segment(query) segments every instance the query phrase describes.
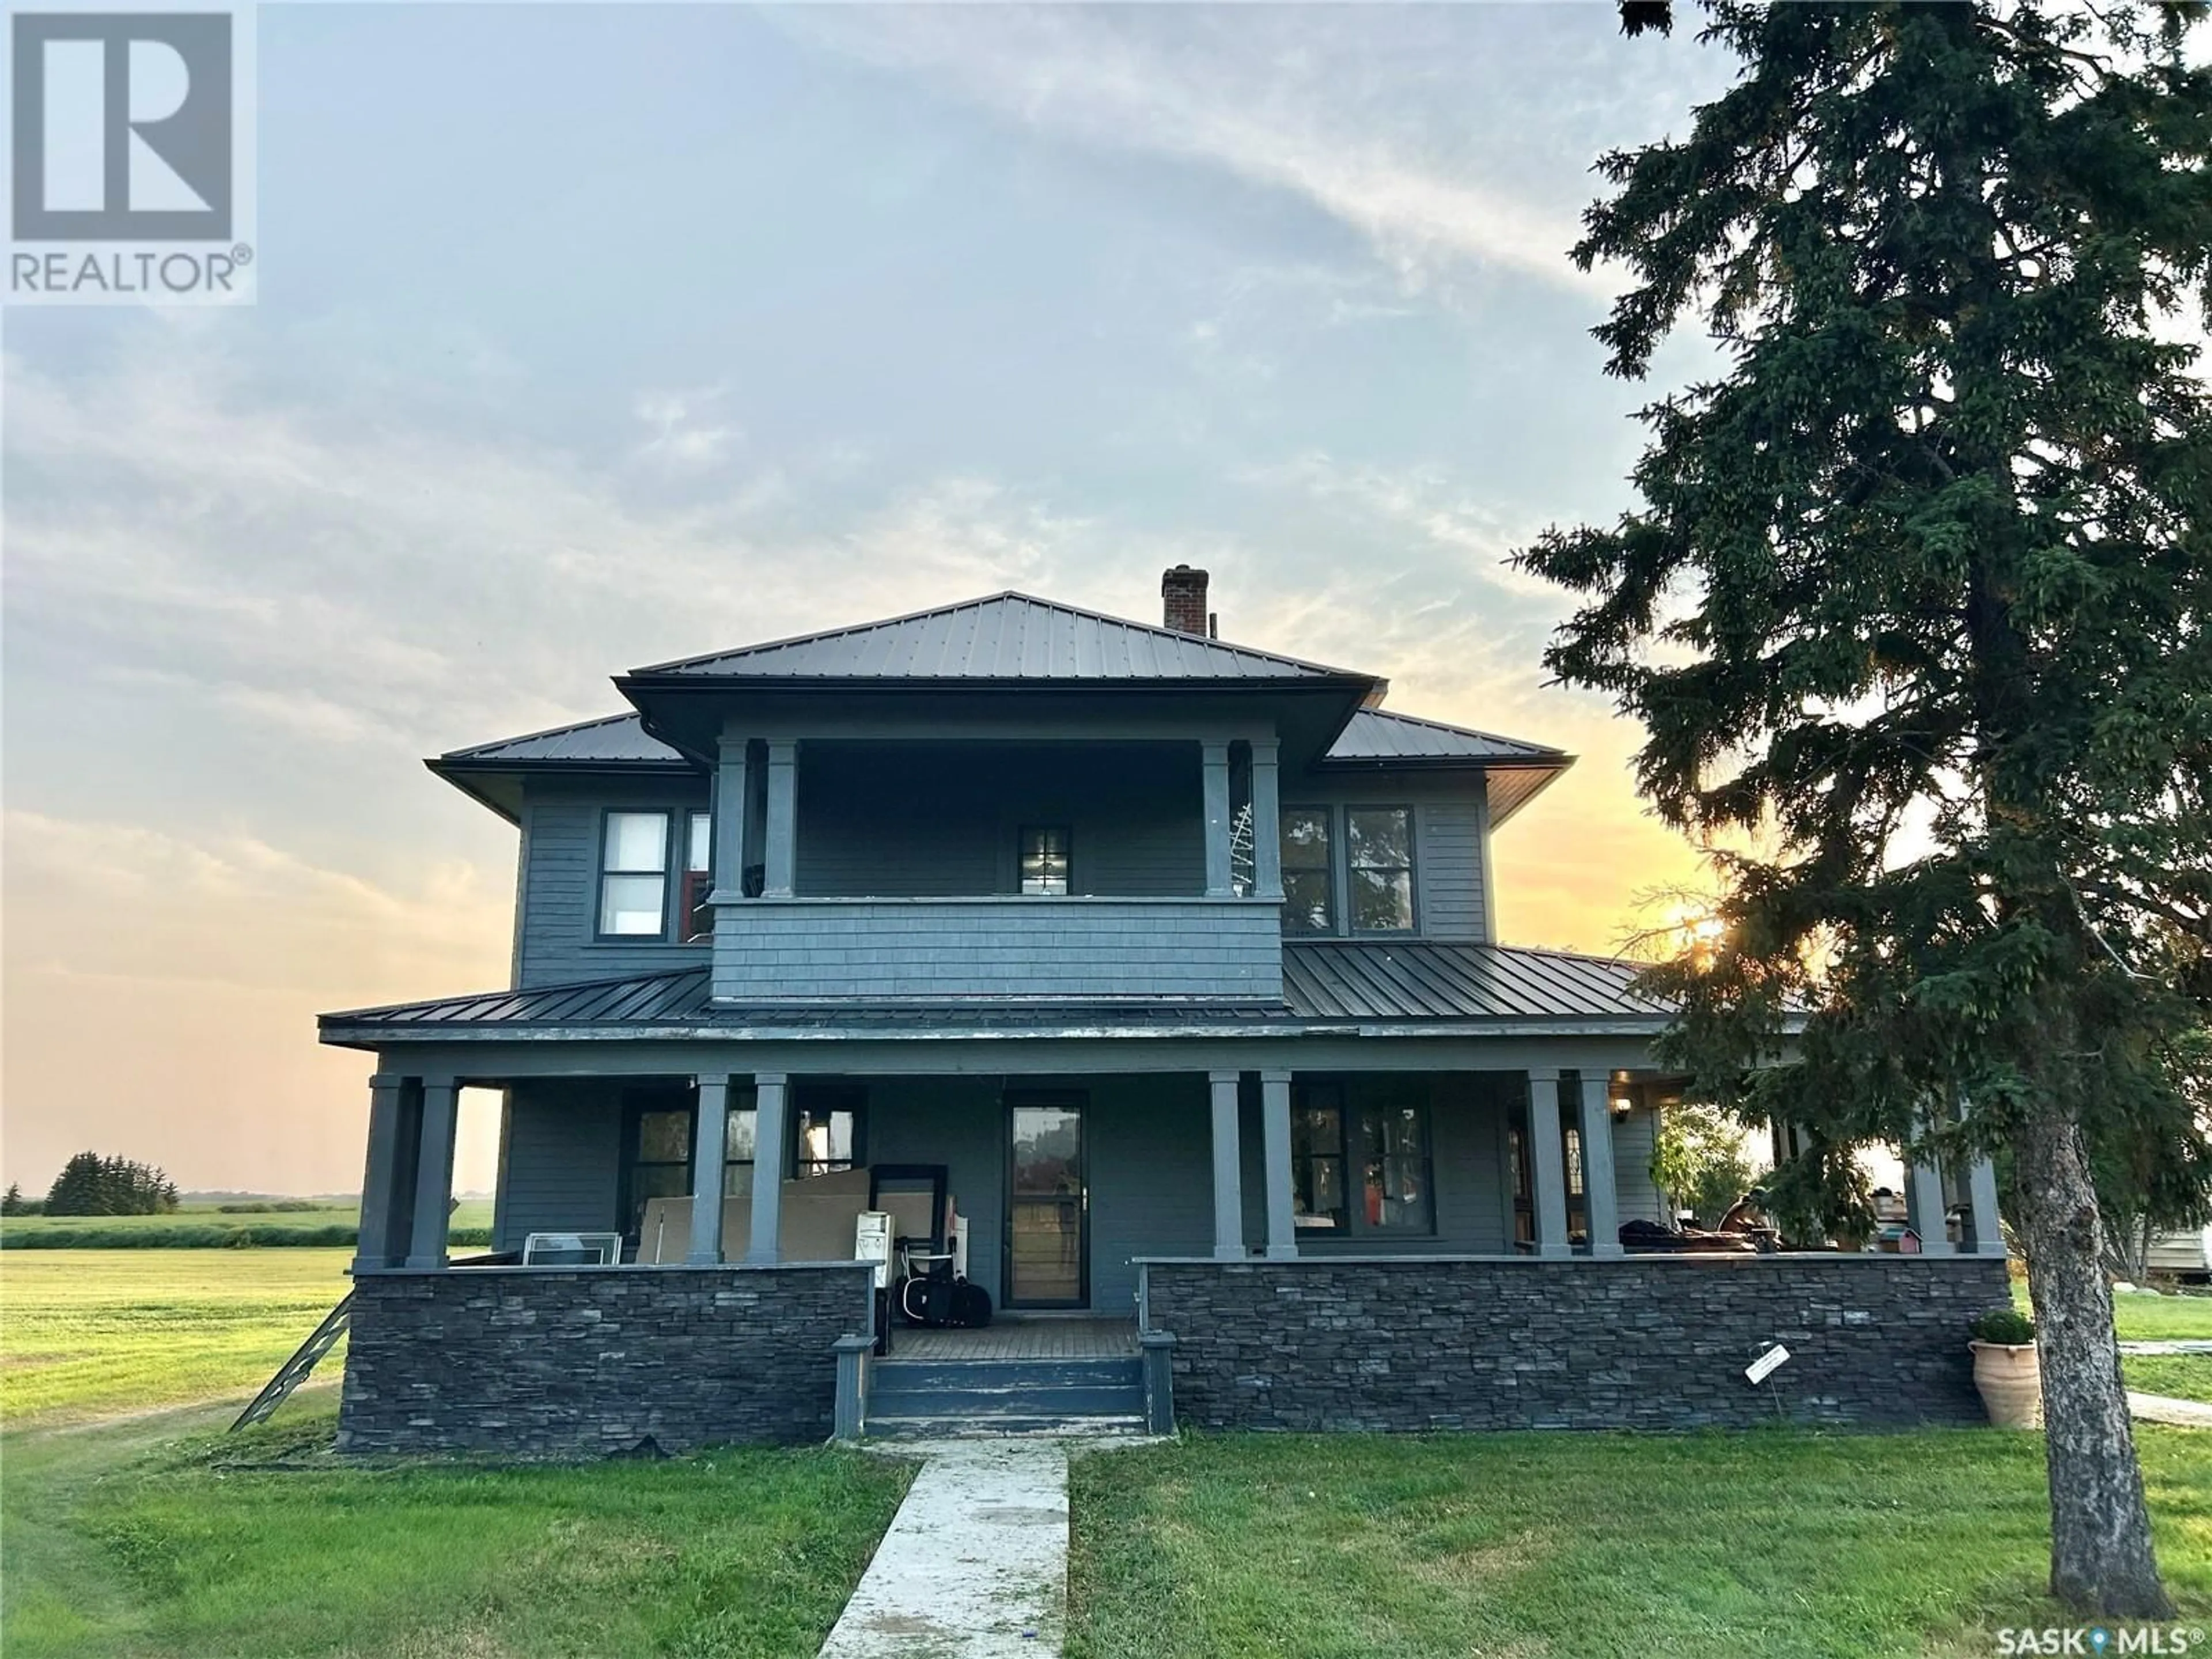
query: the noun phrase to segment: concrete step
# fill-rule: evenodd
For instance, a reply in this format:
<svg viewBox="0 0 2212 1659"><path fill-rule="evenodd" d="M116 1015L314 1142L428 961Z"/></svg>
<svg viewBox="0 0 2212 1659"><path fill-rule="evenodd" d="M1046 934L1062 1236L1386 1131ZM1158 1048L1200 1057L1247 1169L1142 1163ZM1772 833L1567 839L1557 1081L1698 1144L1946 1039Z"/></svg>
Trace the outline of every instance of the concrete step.
<svg viewBox="0 0 2212 1659"><path fill-rule="evenodd" d="M1143 1412L1142 1388L1133 1384L1036 1386L1015 1382L985 1388L937 1388L881 1389L872 1380L868 1395L869 1414L951 1417L1012 1410L1052 1415L1076 1415Z"/></svg>
<svg viewBox="0 0 2212 1659"><path fill-rule="evenodd" d="M873 1361L870 1369L870 1390L908 1391L937 1388L973 1389L1012 1386L1142 1386L1141 1362L1136 1356L1071 1358L956 1361L900 1359L895 1348L891 1356Z"/></svg>
<svg viewBox="0 0 2212 1659"><path fill-rule="evenodd" d="M1146 1432L1142 1413L1127 1413L1066 1416L1012 1413L975 1414L957 1417L879 1415L871 1411L865 1429L869 1437L892 1440L983 1438L1014 1436L1060 1437L1068 1436L1141 1437Z"/></svg>

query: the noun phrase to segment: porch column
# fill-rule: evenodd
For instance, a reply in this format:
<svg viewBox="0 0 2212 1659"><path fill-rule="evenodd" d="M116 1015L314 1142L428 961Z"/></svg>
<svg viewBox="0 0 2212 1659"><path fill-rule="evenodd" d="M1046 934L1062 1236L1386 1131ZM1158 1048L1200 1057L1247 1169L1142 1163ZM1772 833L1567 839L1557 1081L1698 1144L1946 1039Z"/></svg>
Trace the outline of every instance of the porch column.
<svg viewBox="0 0 2212 1659"><path fill-rule="evenodd" d="M795 850L795 781L797 743L792 739L771 740L767 746L767 777L763 897L787 898L793 896Z"/></svg>
<svg viewBox="0 0 2212 1659"><path fill-rule="evenodd" d="M1230 896L1233 892L1231 842L1231 830L1230 797L1229 746L1227 741L1201 741L1205 850L1206 891L1208 897Z"/></svg>
<svg viewBox="0 0 2212 1659"><path fill-rule="evenodd" d="M694 1137L690 1236L686 1260L690 1266L715 1265L722 1262L721 1231L729 1084L727 1074L698 1076L696 1126Z"/></svg>
<svg viewBox="0 0 2212 1659"><path fill-rule="evenodd" d="M1239 1073L1233 1071L1209 1072L1213 1190L1214 1238L1213 1256L1218 1260L1243 1260L1248 1254L1243 1242L1239 1133Z"/></svg>
<svg viewBox="0 0 2212 1659"><path fill-rule="evenodd" d="M1975 1159L1968 1170L1968 1190L1973 1255L2002 1257L2007 1253L2002 1231L1996 1179L1992 1163L1986 1157Z"/></svg>
<svg viewBox="0 0 2212 1659"><path fill-rule="evenodd" d="M713 803L714 888L717 896L731 898L742 897L746 856L748 742L725 735L720 740Z"/></svg>
<svg viewBox="0 0 2212 1659"><path fill-rule="evenodd" d="M1295 1259L1297 1255L1294 1214L1291 1141L1291 1087L1292 1074L1287 1071L1261 1072L1263 1152L1267 1226L1265 1254L1271 1260Z"/></svg>
<svg viewBox="0 0 2212 1659"><path fill-rule="evenodd" d="M749 1265L773 1265L780 1261L780 1212L783 1170L786 1164L787 1074L759 1073L754 1076L757 1111L750 1239L745 1261Z"/></svg>
<svg viewBox="0 0 2212 1659"><path fill-rule="evenodd" d="M370 1078L371 1101L356 1252L351 1267L355 1272L387 1267L394 1254L394 1228L405 1174L401 1169L404 1104L403 1095L408 1079L398 1074L379 1073Z"/></svg>
<svg viewBox="0 0 2212 1659"><path fill-rule="evenodd" d="M1585 1070L1579 1073L1580 1121L1586 1211L1591 1255L1600 1256L1617 1256L1626 1254L1619 1236L1618 1195L1607 1072Z"/></svg>
<svg viewBox="0 0 2212 1659"><path fill-rule="evenodd" d="M419 1151L413 1209L411 1244L405 1265L411 1268L443 1268L446 1265L457 1122L458 1084L453 1078L427 1078L422 1080Z"/></svg>
<svg viewBox="0 0 2212 1659"><path fill-rule="evenodd" d="M1907 1176L1909 1220L1920 1239L1923 1255L1947 1255L1954 1253L1946 1223L1947 1204L1941 1168L1932 1161L1915 1161L1910 1166Z"/></svg>
<svg viewBox="0 0 2212 1659"><path fill-rule="evenodd" d="M1528 1072L1528 1137L1538 1254L1545 1258L1570 1256L1559 1094L1559 1074L1555 1069Z"/></svg>
<svg viewBox="0 0 2212 1659"><path fill-rule="evenodd" d="M1272 740L1254 740L1251 744L1251 799L1254 845L1255 894L1258 898L1280 900L1284 896L1280 864L1278 742Z"/></svg>

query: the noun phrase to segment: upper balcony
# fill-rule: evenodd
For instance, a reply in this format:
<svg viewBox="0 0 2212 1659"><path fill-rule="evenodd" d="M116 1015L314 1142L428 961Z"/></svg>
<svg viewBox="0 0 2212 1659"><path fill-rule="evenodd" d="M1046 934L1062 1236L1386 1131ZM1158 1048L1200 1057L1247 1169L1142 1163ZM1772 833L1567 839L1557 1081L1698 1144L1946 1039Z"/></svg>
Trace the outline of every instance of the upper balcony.
<svg viewBox="0 0 2212 1659"><path fill-rule="evenodd" d="M725 741L716 784L714 994L721 1001L953 1001L974 998L1101 1002L1176 1000L1270 1003L1281 1000L1275 744L1263 738L1056 741L744 740Z"/></svg>

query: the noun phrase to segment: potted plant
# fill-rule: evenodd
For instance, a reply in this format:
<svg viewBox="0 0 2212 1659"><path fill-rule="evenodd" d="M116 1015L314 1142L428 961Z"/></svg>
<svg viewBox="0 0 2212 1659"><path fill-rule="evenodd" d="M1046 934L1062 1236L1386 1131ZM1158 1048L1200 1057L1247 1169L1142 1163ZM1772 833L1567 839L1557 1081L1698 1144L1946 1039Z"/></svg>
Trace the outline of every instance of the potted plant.
<svg viewBox="0 0 2212 1659"><path fill-rule="evenodd" d="M1993 1309L1975 1319L1970 1327L1974 1380L1990 1421L1996 1426L2009 1428L2038 1427L2042 1414L2034 1322L2011 1307Z"/></svg>

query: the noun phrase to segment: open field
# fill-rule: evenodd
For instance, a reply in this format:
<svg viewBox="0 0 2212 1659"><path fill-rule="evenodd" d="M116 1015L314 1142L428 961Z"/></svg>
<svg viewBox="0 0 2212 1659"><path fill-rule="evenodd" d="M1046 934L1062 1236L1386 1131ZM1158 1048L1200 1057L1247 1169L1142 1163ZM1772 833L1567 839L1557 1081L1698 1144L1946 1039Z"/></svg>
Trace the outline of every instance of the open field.
<svg viewBox="0 0 2212 1659"><path fill-rule="evenodd" d="M0 1218L0 1249L13 1250L46 1249L216 1248L250 1245L289 1245L330 1248L352 1244L357 1227L357 1206L342 1203L307 1210L253 1210L191 1205L167 1214L104 1217L25 1216ZM452 1218L453 1239L458 1248L488 1244L493 1206L489 1199L462 1200Z"/></svg>
<svg viewBox="0 0 2212 1659"><path fill-rule="evenodd" d="M12 1659L508 1659L512 1656L812 1656L836 1617L904 1491L908 1465L830 1449L721 1451L677 1461L496 1469L434 1461L364 1469L324 1454L334 1425L331 1390L319 1387L261 1427L234 1437L215 1432L233 1407L75 1430L33 1429L9 1435L1 1525L9 1570L0 1586L0 1644Z"/></svg>
<svg viewBox="0 0 2212 1659"><path fill-rule="evenodd" d="M350 1288L343 1273L351 1251L324 1249L246 1249L208 1250L22 1251L0 1255L0 1425L69 1421L231 1394L248 1394L258 1388ZM334 1377L342 1348L323 1362Z"/></svg>
<svg viewBox="0 0 2212 1659"><path fill-rule="evenodd" d="M1352 1656L1510 1655L1517 1659L1686 1653L1714 1659L1851 1659L1885 1655L1990 1656L2002 1626L2075 1625L2039 1594L2049 1550L2042 1448L2037 1437L1979 1430L1850 1436L1779 1430L1683 1437L1528 1434L1432 1437L1222 1436L1079 1460L1073 1473L1072 1659L1352 1659ZM2169 1583L2197 1623L2212 1615L2212 1433L2142 1426L2137 1432Z"/></svg>

